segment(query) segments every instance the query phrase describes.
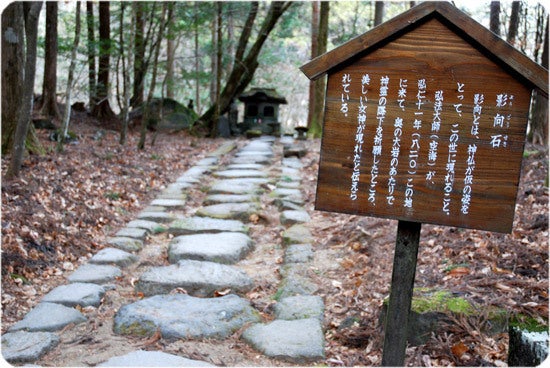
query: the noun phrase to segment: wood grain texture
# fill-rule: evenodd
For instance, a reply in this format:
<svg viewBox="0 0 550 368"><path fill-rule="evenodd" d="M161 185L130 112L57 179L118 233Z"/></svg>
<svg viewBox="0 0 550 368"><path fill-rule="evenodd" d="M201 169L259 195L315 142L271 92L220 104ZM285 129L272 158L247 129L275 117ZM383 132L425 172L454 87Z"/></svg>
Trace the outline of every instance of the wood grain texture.
<svg viewBox="0 0 550 368"><path fill-rule="evenodd" d="M502 232L511 232L531 94L531 90L451 30L439 20L434 18L353 62L330 73L328 79L324 125L315 209ZM354 163L360 98L367 96L364 135L359 166ZM389 77L384 119L378 128L377 110L380 103L381 77ZM399 154L393 162L391 152L395 144L395 121L398 117L404 121L399 138ZM450 152L449 143L457 138L454 171L448 170ZM352 198L352 176L355 167L360 172L355 201ZM380 156L373 154L377 131L381 129L382 147ZM424 103L418 108L419 79L425 79ZM513 96L512 103L498 108L496 100L499 95ZM406 80L406 96L400 106L398 93L400 81ZM465 190L472 196L465 215L461 205ZM442 91L442 107L438 113L434 108L436 91ZM418 157L413 171L410 160L416 140L418 144ZM435 113L441 116L441 125L438 132L431 131ZM451 191L445 195L446 175L454 174ZM483 95L480 113L474 113L476 95ZM392 204L388 198L390 176L395 180ZM437 146L435 159L429 159L429 147L435 141ZM473 171L473 182L470 186L464 182L468 170ZM497 114L505 117L503 127L494 126ZM468 164L470 146L475 146L473 166ZM349 75L351 81L345 93L342 80L344 75ZM362 86L361 81L364 74L369 74L371 84ZM342 111L343 94L348 108L347 117ZM476 119L478 130L476 137L470 133ZM414 119L421 119L421 127L415 130ZM405 206L406 197L412 198L412 207ZM443 211L443 200L448 200L448 211ZM374 166L378 168L376 178L371 173ZM454 104L461 104L460 117ZM408 185L415 192L409 196ZM390 175L392 165L397 172ZM501 145L494 147L499 138ZM371 188L375 192L369 199ZM430 172L435 173L429 180Z"/></svg>

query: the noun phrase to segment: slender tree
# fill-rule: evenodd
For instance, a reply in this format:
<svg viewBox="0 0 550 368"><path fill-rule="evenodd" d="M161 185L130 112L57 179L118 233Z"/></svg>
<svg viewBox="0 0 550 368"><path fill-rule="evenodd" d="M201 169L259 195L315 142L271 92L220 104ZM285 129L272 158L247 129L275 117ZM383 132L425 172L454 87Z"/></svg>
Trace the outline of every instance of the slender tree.
<svg viewBox="0 0 550 368"><path fill-rule="evenodd" d="M375 6L374 27L382 23L384 17L385 9L385 2L383 1L375 1Z"/></svg>
<svg viewBox="0 0 550 368"><path fill-rule="evenodd" d="M310 135L316 138L320 137L322 132L322 125L324 110L324 98L326 82L326 76L315 80L314 96L315 104L315 109L313 113L313 119L310 126ZM330 2L326 1L322 1L320 5L319 28L317 46L318 44L318 55L321 55L327 52L328 34L329 9Z"/></svg>
<svg viewBox="0 0 550 368"><path fill-rule="evenodd" d="M490 6L490 30L494 33L500 36L500 1L491 1Z"/></svg>
<svg viewBox="0 0 550 368"><path fill-rule="evenodd" d="M94 9L92 1L86 1L86 6L87 37L88 67L88 78L89 100L89 109L91 112L97 102L96 87L96 64L95 60L96 56L95 30L94 19Z"/></svg>
<svg viewBox="0 0 550 368"><path fill-rule="evenodd" d="M17 116L17 126L14 135L14 139L13 152L6 175L6 179L10 179L19 175L25 151L25 144L30 124L33 105L33 100L34 84L36 68L37 44L38 24L39 16L42 6L42 2L23 2L23 10L25 29L25 59L24 78L22 94L22 99L19 105L19 110Z"/></svg>
<svg viewBox="0 0 550 368"><path fill-rule="evenodd" d="M313 0L311 3L311 12L312 16L311 27L311 60L320 55L319 54L318 50L319 32L320 0ZM308 128L312 130L314 123L314 114L316 109L315 88L315 81L309 81L309 101L307 123Z"/></svg>
<svg viewBox="0 0 550 368"><path fill-rule="evenodd" d="M57 103L57 77L58 33L57 29L58 21L58 1L46 1L46 24L45 45L44 70L42 92L40 110L42 115L59 119L61 116Z"/></svg>
<svg viewBox="0 0 550 368"><path fill-rule="evenodd" d="M126 142L129 120L129 116L131 93L131 88L130 86L131 82L130 71L132 68L132 57L126 50L127 47L124 36L124 14L127 4L126 2L121 2L119 37L119 52L121 56L123 83L122 121L122 125L119 142L123 146ZM133 39L134 33L132 30L129 34L130 39L128 42L129 46L133 44ZM132 26L135 18L132 15L131 20L130 29L134 30Z"/></svg>
<svg viewBox="0 0 550 368"><path fill-rule="evenodd" d="M521 1L513 1L511 11L508 31L507 36L507 42L514 45L518 30L519 26L519 17L521 6Z"/></svg>
<svg viewBox="0 0 550 368"><path fill-rule="evenodd" d="M96 117L102 119L112 119L115 115L111 108L109 100L109 93L110 85L109 81L110 67L111 42L110 29L110 3L107 1L99 1L99 59L98 68L97 91L97 101L92 110L92 114Z"/></svg>
<svg viewBox="0 0 550 368"><path fill-rule="evenodd" d="M172 31L174 20L172 14L175 13L171 10L169 19L167 20L168 24L167 28L170 32L167 32L166 43L166 51L167 55L166 62L166 76L165 80L166 92L166 97L173 99L175 98L174 87L175 82L174 75L176 43L175 40L176 38L174 32ZM175 2L171 2L171 7L175 7Z"/></svg>
<svg viewBox="0 0 550 368"><path fill-rule="evenodd" d="M199 114L201 110L200 95L200 63L199 40L199 19L198 15L199 13L198 2L195 1L193 8L193 17L194 25L193 23L194 41L194 57L195 89L195 109Z"/></svg>
<svg viewBox="0 0 550 368"><path fill-rule="evenodd" d="M134 10L135 27L134 38L134 64L133 95L131 99L131 106L136 107L142 104L144 99L144 80L147 67L145 59L146 42L145 41L145 25L144 14L146 3L137 1L132 3Z"/></svg>
<svg viewBox="0 0 550 368"><path fill-rule="evenodd" d="M533 107L533 112L531 121L530 140L532 143L543 145L548 149L548 140L549 136L548 129L548 124L549 116L548 109L549 105L547 97L536 91L535 90L533 98L534 102ZM537 28L537 39L543 39L542 46L541 65L547 69L549 66L549 21L548 16L543 7L539 3L538 16L539 20L536 22L541 26Z"/></svg>
<svg viewBox="0 0 550 368"><path fill-rule="evenodd" d="M68 130L71 112L71 103L75 66L76 68L76 57L80 38L81 18L81 2L77 1L76 5L75 34L71 55L71 59L68 74L68 78L66 92L66 107L63 115L62 126L58 135L57 150L59 152L63 151L63 147Z"/></svg>

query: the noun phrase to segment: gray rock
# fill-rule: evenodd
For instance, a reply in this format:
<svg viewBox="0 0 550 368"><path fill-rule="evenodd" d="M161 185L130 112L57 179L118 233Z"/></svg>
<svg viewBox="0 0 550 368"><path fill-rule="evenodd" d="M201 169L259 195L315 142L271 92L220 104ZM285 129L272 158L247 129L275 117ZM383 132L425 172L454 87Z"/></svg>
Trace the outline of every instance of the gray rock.
<svg viewBox="0 0 550 368"><path fill-rule="evenodd" d="M126 237L114 237L108 239L106 243L118 248L130 252L137 251L143 248L143 240Z"/></svg>
<svg viewBox="0 0 550 368"><path fill-rule="evenodd" d="M219 147L214 151L208 154L207 157L220 157L227 154L236 148L236 143L233 141L228 141L230 142L225 142Z"/></svg>
<svg viewBox="0 0 550 368"><path fill-rule="evenodd" d="M156 233L161 232L166 230L166 225L160 224L156 222L152 221L145 220L141 220L137 219L139 220L134 220L130 221L127 225L127 227L134 228L139 228L147 230L150 233Z"/></svg>
<svg viewBox="0 0 550 368"><path fill-rule="evenodd" d="M300 199L302 198L302 194L300 190L299 189L287 188L277 188L271 192L271 196L275 197L286 198Z"/></svg>
<svg viewBox="0 0 550 368"><path fill-rule="evenodd" d="M279 188L294 189L298 189L301 187L301 183L299 181L295 181L289 180L291 181L283 180L288 177L283 177L281 181L277 182L276 186Z"/></svg>
<svg viewBox="0 0 550 368"><path fill-rule="evenodd" d="M93 264L114 264L118 266L123 267L127 266L138 260L137 256L127 252L120 249L112 248L105 248L101 250L88 261Z"/></svg>
<svg viewBox="0 0 550 368"><path fill-rule="evenodd" d="M205 166L194 166L190 168L184 173L184 174L177 179L177 181L183 181L179 179L190 178L198 178L203 175L211 172L209 167Z"/></svg>
<svg viewBox="0 0 550 368"><path fill-rule="evenodd" d="M196 217L186 218L177 220L170 224L168 232L176 236L181 235L185 235L199 233L237 232L248 233L248 229L241 221L233 220L215 219L207 217L200 217Z"/></svg>
<svg viewBox="0 0 550 368"><path fill-rule="evenodd" d="M324 304L322 298L319 296L295 296L282 299L274 306L275 319L290 320L314 318L318 319L322 322L324 318Z"/></svg>
<svg viewBox="0 0 550 368"><path fill-rule="evenodd" d="M207 157L200 160L196 163L196 166L212 166L217 164L219 160L217 157Z"/></svg>
<svg viewBox="0 0 550 368"><path fill-rule="evenodd" d="M109 265L83 264L68 277L69 282L74 283L78 282L85 283L95 283L99 284L106 283L122 275L121 270L117 267Z"/></svg>
<svg viewBox="0 0 550 368"><path fill-rule="evenodd" d="M243 150L237 153L236 156L239 157L250 157L265 156L269 157L273 156L273 153L271 149L267 150Z"/></svg>
<svg viewBox="0 0 550 368"><path fill-rule="evenodd" d="M228 295L218 298L197 298L182 294L173 295L159 295L141 300L135 303L124 306L116 313L114 320L114 330L116 334L128 335L149 336L154 334L159 328L163 339L218 338L227 337L247 323L254 323L260 320L259 314L251 307L248 301L235 295Z"/></svg>
<svg viewBox="0 0 550 368"><path fill-rule="evenodd" d="M117 367L213 367L214 365L201 361L188 359L183 357L158 351L149 351L137 350L121 356L113 357L98 366Z"/></svg>
<svg viewBox="0 0 550 368"><path fill-rule="evenodd" d="M39 304L33 309L25 315L25 317L10 328L10 331L26 330L31 332L36 331L57 331L72 323L76 324L81 323L86 321L86 318L78 310L58 304L45 302Z"/></svg>
<svg viewBox="0 0 550 368"><path fill-rule="evenodd" d="M176 182L169 184L163 191L163 193L168 194L184 194L184 191L192 187L194 187L192 186L200 180L193 178L189 178L185 176L184 176L177 179L176 178Z"/></svg>
<svg viewBox="0 0 550 368"><path fill-rule="evenodd" d="M231 203L252 202L256 202L259 200L257 196L250 194L212 194L214 195L209 195L203 200L203 205L209 205L223 203Z"/></svg>
<svg viewBox="0 0 550 368"><path fill-rule="evenodd" d="M269 156L263 155L256 155L252 156L241 156L233 158L231 162L233 164L267 164L271 162L271 158Z"/></svg>
<svg viewBox="0 0 550 368"><path fill-rule="evenodd" d="M281 213L280 217L280 221L283 225L287 226L299 223L302 223L309 222L311 219L309 215L306 211L290 210L286 210Z"/></svg>
<svg viewBox="0 0 550 368"><path fill-rule="evenodd" d="M284 166L281 169L281 176L284 177L288 177L292 179L292 181L300 181L301 179L301 173L299 168L296 168Z"/></svg>
<svg viewBox="0 0 550 368"><path fill-rule="evenodd" d="M274 201L274 205L276 205L280 211L288 210L292 210L303 211L304 209L301 205L294 203L293 202L279 199L275 199Z"/></svg>
<svg viewBox="0 0 550 368"><path fill-rule="evenodd" d="M49 332L34 332L19 331L15 332L3 334L1 339L2 353L3 358L10 363L19 363L32 362L38 360L46 353L55 347L59 342L59 338L55 333Z"/></svg>
<svg viewBox="0 0 550 368"><path fill-rule="evenodd" d="M295 224L289 228L284 231L283 236L283 240L284 244L299 244L312 243L312 237L311 233L308 228L301 224Z"/></svg>
<svg viewBox="0 0 550 368"><path fill-rule="evenodd" d="M125 237L139 239L143 240L147 234L149 232L145 229L139 228L125 227L118 231L115 235L115 237Z"/></svg>
<svg viewBox="0 0 550 368"><path fill-rule="evenodd" d="M175 218L174 216L168 213L160 211L156 212L144 211L144 212L139 213L138 218L142 220L146 220L161 223L168 223L174 220Z"/></svg>
<svg viewBox="0 0 550 368"><path fill-rule="evenodd" d="M509 366L516 366L533 367L541 365L548 357L548 349L549 336L548 331L536 332L526 330L513 326L509 327L509 347L508 362Z"/></svg>
<svg viewBox="0 0 550 368"><path fill-rule="evenodd" d="M269 182L269 179L265 178L243 178L241 179L226 179L215 181L211 187L210 186L209 194L256 194L264 192L260 187L261 184L265 184Z"/></svg>
<svg viewBox="0 0 550 368"><path fill-rule="evenodd" d="M265 167L265 165L259 164L231 164L226 167L226 170L259 170Z"/></svg>
<svg viewBox="0 0 550 368"><path fill-rule="evenodd" d="M136 291L141 292L147 296L159 294L166 294L176 288L183 288L191 295L202 297L207 297L212 296L218 291L229 289L237 293L245 293L251 290L253 286L253 281L245 272L232 266L211 262L191 260L181 260L177 263L169 266L155 267L143 273L136 285Z"/></svg>
<svg viewBox="0 0 550 368"><path fill-rule="evenodd" d="M311 295L318 291L318 286L311 282L309 278L298 275L294 275L291 277L287 277L282 280L280 284L279 288L277 292L278 300L281 300L288 297L304 295Z"/></svg>
<svg viewBox="0 0 550 368"><path fill-rule="evenodd" d="M234 169L232 170L225 170L214 173L214 176L224 178L262 178L267 177L267 173L259 170L252 170L248 169L248 170L241 169L241 170Z"/></svg>
<svg viewBox="0 0 550 368"><path fill-rule="evenodd" d="M283 158L282 163L282 165L288 167L292 168L299 169L303 168L303 165L299 158L293 157L286 157L288 158Z"/></svg>
<svg viewBox="0 0 550 368"><path fill-rule="evenodd" d="M61 304L70 307L74 307L78 305L82 307L91 306L99 306L101 299L105 293L105 289L101 286L89 283L74 283L66 285L62 285L55 288L43 297L42 302L47 302Z"/></svg>
<svg viewBox="0 0 550 368"><path fill-rule="evenodd" d="M242 338L253 347L269 357L286 360L296 363L304 363L324 359L324 336L320 321L315 318L307 319L289 321L283 320L276 320L268 324L257 324L249 328L243 333Z"/></svg>
<svg viewBox="0 0 550 368"><path fill-rule="evenodd" d="M228 232L213 234L200 234L181 236L175 238L171 241L168 252L169 262L174 263L182 259L189 259L214 262L228 264L235 263L242 259L252 248L252 240L246 235L242 233Z"/></svg>
<svg viewBox="0 0 550 368"><path fill-rule="evenodd" d="M245 202L239 203L226 203L216 204L200 207L195 214L199 216L208 217L222 219L232 219L244 221L248 221L250 216L251 215L258 212L258 208L256 204Z"/></svg>
<svg viewBox="0 0 550 368"><path fill-rule="evenodd" d="M312 248L310 244L293 244L288 246L285 252L284 263L304 263L313 260L313 252Z"/></svg>
<svg viewBox="0 0 550 368"><path fill-rule="evenodd" d="M185 207L186 203L186 201L181 199L173 199L160 198L153 200L150 204L154 206L160 206L172 209L181 209Z"/></svg>

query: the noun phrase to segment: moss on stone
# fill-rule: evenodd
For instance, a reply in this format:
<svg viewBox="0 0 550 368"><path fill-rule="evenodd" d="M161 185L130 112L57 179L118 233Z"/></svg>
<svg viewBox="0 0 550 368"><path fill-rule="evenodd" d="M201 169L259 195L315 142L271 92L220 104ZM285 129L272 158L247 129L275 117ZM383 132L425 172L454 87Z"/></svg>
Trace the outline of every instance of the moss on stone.
<svg viewBox="0 0 550 368"><path fill-rule="evenodd" d="M446 312L459 313L469 315L473 313L475 309L470 302L463 298L455 296L450 292L445 290L437 290L420 288L415 290L415 295L413 295L411 310L418 313L433 312L439 312L443 313Z"/></svg>

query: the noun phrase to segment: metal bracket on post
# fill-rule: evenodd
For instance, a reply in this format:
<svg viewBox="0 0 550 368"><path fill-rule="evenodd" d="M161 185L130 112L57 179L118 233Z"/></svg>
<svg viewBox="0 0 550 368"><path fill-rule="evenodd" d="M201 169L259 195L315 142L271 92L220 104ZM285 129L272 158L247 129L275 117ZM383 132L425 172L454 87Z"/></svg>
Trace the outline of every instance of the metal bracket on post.
<svg viewBox="0 0 550 368"><path fill-rule="evenodd" d="M413 292L416 267L421 227L421 223L403 221L399 221L398 226L391 283L390 295L386 317L384 341L382 360L382 366L404 366L407 342L408 320L410 312Z"/></svg>

